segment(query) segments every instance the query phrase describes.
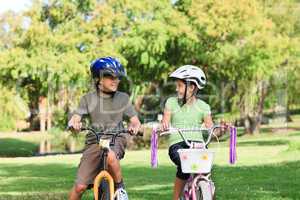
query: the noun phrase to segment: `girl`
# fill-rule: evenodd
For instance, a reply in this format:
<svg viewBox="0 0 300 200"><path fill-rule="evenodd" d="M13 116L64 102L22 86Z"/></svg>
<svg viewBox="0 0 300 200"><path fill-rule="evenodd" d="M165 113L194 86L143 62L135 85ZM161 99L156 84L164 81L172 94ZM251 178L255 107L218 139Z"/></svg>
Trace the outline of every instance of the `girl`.
<svg viewBox="0 0 300 200"><path fill-rule="evenodd" d="M177 97L169 97L166 102L161 126L163 130L167 130L171 124L172 127L181 128L194 128L201 127L203 121L206 128L211 128L213 124L211 116L210 106L206 103L196 97L197 92L203 88L206 84L206 78L204 72L198 67L190 65L186 65L179 68L170 75L171 78L175 78L176 82L176 87ZM171 134L169 140L169 157L177 167L177 171L173 191L173 200L178 200L186 182L190 175L182 172L178 149L189 148L182 139L179 134ZM194 140L198 141L203 139L201 133L197 132L188 132L184 133L187 140L193 141Z"/></svg>

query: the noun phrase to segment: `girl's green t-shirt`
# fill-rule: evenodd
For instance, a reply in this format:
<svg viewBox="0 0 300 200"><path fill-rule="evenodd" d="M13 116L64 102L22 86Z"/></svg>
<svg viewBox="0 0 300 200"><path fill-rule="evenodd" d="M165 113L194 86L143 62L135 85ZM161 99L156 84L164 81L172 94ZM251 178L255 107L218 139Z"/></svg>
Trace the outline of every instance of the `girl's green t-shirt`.
<svg viewBox="0 0 300 200"><path fill-rule="evenodd" d="M171 97L169 98L168 98L165 105L166 109L170 111L171 113L171 126L177 128L200 128L202 124L203 119L209 115L211 114L210 106L202 100L198 99L192 104L188 105L186 104L181 107L178 103L178 99L175 97ZM187 140L203 140L202 133L200 132L183 132L184 136ZM169 137L169 145L170 145L183 141L179 134L171 134Z"/></svg>

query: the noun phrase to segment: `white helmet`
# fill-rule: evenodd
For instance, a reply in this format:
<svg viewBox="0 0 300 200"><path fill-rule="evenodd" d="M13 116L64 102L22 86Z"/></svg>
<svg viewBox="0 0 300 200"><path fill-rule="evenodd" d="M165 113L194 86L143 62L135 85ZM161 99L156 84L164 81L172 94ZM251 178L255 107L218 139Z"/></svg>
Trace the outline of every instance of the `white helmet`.
<svg viewBox="0 0 300 200"><path fill-rule="evenodd" d="M182 79L182 80L194 82L199 89L203 89L206 84L206 77L203 71L199 68L195 66L191 65L185 65L180 67L172 73L171 74L169 77L173 78Z"/></svg>

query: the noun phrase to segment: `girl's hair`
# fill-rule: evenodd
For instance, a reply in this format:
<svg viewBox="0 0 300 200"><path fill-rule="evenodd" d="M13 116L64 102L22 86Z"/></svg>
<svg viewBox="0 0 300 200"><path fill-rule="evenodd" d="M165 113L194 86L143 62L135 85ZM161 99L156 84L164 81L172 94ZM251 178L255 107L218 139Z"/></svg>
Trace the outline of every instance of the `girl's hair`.
<svg viewBox="0 0 300 200"><path fill-rule="evenodd" d="M187 88L191 85L195 86L194 87L193 95L191 96L196 96L194 97L198 98L197 94L199 91L198 87L197 86L194 82L190 81L185 81L187 80L178 79L184 82L185 86L185 93L183 99L178 99L178 102L180 106L182 106L186 103L187 99L186 100L187 96L186 98L187 92Z"/></svg>

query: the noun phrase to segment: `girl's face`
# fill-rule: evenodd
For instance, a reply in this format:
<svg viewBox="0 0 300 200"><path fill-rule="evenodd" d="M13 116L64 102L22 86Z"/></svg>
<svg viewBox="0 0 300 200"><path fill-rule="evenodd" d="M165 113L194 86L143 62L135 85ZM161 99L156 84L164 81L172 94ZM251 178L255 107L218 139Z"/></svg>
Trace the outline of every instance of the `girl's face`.
<svg viewBox="0 0 300 200"><path fill-rule="evenodd" d="M109 75L102 77L100 81L100 86L99 84L100 90L101 90L105 92L113 92L117 91L120 80L116 77Z"/></svg>
<svg viewBox="0 0 300 200"><path fill-rule="evenodd" d="M179 79L177 79L176 82L176 89L177 95L179 99L183 99L184 98L185 88L186 87L185 82ZM192 96L193 94L193 90L194 92L195 86L192 84L190 84L189 86L188 84L186 96L188 98Z"/></svg>

